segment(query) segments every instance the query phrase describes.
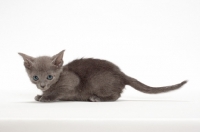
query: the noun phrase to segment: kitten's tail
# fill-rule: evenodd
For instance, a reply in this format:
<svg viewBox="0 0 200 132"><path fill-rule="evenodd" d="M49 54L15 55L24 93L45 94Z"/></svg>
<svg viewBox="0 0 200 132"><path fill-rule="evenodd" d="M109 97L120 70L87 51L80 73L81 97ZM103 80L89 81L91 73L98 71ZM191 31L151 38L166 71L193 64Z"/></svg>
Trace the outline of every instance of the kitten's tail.
<svg viewBox="0 0 200 132"><path fill-rule="evenodd" d="M175 90L181 87L188 82L186 81L184 81L178 84L173 85L169 86L157 87L151 87L144 84L135 79L128 76L125 77L126 83L126 84L131 86L137 90L142 92L147 93L153 94L167 92L173 90Z"/></svg>

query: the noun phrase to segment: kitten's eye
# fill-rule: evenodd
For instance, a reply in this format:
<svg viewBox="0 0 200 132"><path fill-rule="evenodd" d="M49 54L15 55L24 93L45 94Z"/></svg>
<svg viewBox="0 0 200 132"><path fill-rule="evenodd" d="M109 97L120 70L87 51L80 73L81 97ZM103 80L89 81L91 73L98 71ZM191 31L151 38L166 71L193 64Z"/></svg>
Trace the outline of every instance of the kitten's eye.
<svg viewBox="0 0 200 132"><path fill-rule="evenodd" d="M39 80L38 76L33 76L33 80L35 81Z"/></svg>
<svg viewBox="0 0 200 132"><path fill-rule="evenodd" d="M48 80L52 80L53 78L53 76L52 75L48 75L47 78Z"/></svg>

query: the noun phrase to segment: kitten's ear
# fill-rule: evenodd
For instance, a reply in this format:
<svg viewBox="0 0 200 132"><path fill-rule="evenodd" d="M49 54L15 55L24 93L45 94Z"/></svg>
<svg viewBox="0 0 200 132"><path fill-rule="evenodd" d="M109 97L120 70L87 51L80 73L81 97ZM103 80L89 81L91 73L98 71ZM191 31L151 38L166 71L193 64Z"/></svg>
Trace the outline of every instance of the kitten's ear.
<svg viewBox="0 0 200 132"><path fill-rule="evenodd" d="M62 50L62 51L52 57L52 61L53 59L52 64L58 67L62 67L63 63L63 59L64 51L66 50Z"/></svg>
<svg viewBox="0 0 200 132"><path fill-rule="evenodd" d="M25 54L21 53L18 53L19 55L23 57L24 61L24 66L29 69L31 68L34 60L34 58Z"/></svg>

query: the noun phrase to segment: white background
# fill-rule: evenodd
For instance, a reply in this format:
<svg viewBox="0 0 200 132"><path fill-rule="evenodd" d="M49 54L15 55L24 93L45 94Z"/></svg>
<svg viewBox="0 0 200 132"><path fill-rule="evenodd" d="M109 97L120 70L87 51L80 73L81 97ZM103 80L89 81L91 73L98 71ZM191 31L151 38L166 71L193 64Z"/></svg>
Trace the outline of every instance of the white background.
<svg viewBox="0 0 200 132"><path fill-rule="evenodd" d="M40 92L29 80L24 68L22 58L16 53L21 52L35 57L42 55L53 55L64 49L66 50L64 58L65 64L75 59L83 57L91 57L109 60L119 66L126 74L131 76L150 86L161 86L179 83L184 80L190 80L182 89L164 94L150 95L139 92L128 86L125 89L121 99L125 99L140 100L162 99L167 100L173 99L182 100L195 100L200 101L200 90L199 86L200 64L200 1L196 0L158 0L150 1L140 0L136 1L132 0L61 0L0 0L0 80L1 84L0 89L0 97L1 101L33 100L34 96Z"/></svg>

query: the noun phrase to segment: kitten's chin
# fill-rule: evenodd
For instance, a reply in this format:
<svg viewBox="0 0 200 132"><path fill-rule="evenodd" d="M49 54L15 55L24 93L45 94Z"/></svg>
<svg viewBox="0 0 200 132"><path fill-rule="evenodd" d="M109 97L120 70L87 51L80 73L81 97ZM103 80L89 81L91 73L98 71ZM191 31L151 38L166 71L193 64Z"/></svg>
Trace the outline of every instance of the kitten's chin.
<svg viewBox="0 0 200 132"><path fill-rule="evenodd" d="M45 88L47 87L39 89L43 91L43 92L48 90L50 88Z"/></svg>
<svg viewBox="0 0 200 132"><path fill-rule="evenodd" d="M44 92L45 90L46 92L49 88L44 87L46 88L36 87L39 89Z"/></svg>
<svg viewBox="0 0 200 132"><path fill-rule="evenodd" d="M44 92L45 91L48 89L39 89Z"/></svg>

